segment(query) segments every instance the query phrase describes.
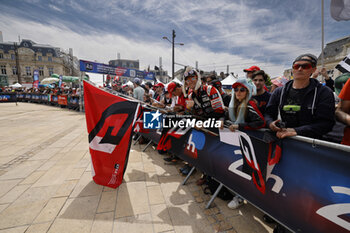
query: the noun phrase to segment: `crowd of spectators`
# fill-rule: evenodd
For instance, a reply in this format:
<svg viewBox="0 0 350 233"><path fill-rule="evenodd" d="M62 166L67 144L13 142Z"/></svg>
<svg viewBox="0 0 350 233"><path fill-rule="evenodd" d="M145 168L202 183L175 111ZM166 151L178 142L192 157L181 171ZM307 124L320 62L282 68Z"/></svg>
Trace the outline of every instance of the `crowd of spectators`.
<svg viewBox="0 0 350 233"><path fill-rule="evenodd" d="M299 135L319 139L323 139L331 131L337 130L343 140L338 142L349 146L350 130L350 78L339 95L340 103L336 105L338 96L334 94L334 82L325 69L317 69L317 57L311 54L302 54L295 59L292 64L292 72L293 78L289 80L281 76L271 80L267 74L257 66L252 66L244 70L246 77L236 80L230 92L223 90L219 77L212 75L203 78L199 71L190 67L186 68L183 76L184 80L182 84L174 81L166 85L158 83L153 86L152 83L140 84L140 80L136 79L133 87L126 87L135 89L127 94L172 113L193 115L203 119L213 118L229 123L228 127L231 131L240 130L254 130L264 127L269 128L279 139ZM236 195L228 205L232 210L243 204L243 199ZM179 171L185 175L190 171L191 165L187 164ZM177 161L177 157L173 155L165 160L171 162ZM316 78L320 75L324 77L325 83L321 83ZM127 93L124 87L114 89L121 92ZM202 180L196 183L201 185L207 176L202 175ZM344 127L335 129L335 123L344 125ZM266 216L266 221L274 221ZM138 91L141 87L144 91Z"/></svg>
<svg viewBox="0 0 350 233"><path fill-rule="evenodd" d="M57 87L41 87L37 88L31 87L32 88L20 87L15 87L17 88L11 87L6 86L4 87L0 87L0 92L3 93L12 93L17 92L15 93L32 94L42 94L61 95L80 96L80 88L64 87L61 88Z"/></svg>

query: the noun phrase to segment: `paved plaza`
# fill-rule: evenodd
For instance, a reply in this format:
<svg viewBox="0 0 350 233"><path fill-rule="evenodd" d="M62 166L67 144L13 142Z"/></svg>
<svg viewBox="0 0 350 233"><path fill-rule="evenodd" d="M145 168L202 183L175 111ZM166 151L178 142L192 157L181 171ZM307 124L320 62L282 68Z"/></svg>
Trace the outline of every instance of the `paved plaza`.
<svg viewBox="0 0 350 233"><path fill-rule="evenodd" d="M122 185L117 190L95 184L92 179L90 156L88 149L88 136L86 128L85 114L57 107L28 103L0 103L0 233L5 232L13 233L68 232L76 233L83 232L120 233L173 232L181 233L190 232L212 232L263 233L272 232L273 225L265 224L262 219L263 213L247 203L235 211L227 208L227 202L217 198L210 209L204 209L210 196L204 194L201 187L195 184L201 173L196 172L184 187L181 183L184 178L178 171L182 164L170 165L165 163L162 156L151 147L142 152L145 145L132 145L129 161Z"/></svg>

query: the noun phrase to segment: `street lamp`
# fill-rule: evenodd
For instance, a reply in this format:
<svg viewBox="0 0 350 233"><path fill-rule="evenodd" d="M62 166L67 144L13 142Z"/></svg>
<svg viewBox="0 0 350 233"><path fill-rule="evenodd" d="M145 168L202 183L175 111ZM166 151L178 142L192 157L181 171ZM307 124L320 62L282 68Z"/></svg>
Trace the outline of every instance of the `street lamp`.
<svg viewBox="0 0 350 233"><path fill-rule="evenodd" d="M163 40L164 39L170 42L171 44L172 42L172 79L174 79L174 67L175 63L174 58L175 56L174 52L175 44L178 45L184 46L183 45L185 44L183 43L175 43L175 36L176 38L175 30L172 30L172 41L171 41L165 36L163 36Z"/></svg>

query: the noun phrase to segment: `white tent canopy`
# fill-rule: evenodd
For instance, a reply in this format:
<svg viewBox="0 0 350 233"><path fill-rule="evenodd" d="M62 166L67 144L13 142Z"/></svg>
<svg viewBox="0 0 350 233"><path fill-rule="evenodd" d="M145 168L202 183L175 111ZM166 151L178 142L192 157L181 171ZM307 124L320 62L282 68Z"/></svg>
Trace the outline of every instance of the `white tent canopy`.
<svg viewBox="0 0 350 233"><path fill-rule="evenodd" d="M59 82L59 79L57 78L51 77L47 77L49 78L45 78L39 83L44 84L50 84Z"/></svg>
<svg viewBox="0 0 350 233"><path fill-rule="evenodd" d="M14 84L9 86L13 88L18 88L22 87L22 85L18 83L16 83Z"/></svg>
<svg viewBox="0 0 350 233"><path fill-rule="evenodd" d="M221 81L223 87L227 88L231 88L232 85L236 82L237 78L235 78L231 73L230 75L225 78L225 79Z"/></svg>

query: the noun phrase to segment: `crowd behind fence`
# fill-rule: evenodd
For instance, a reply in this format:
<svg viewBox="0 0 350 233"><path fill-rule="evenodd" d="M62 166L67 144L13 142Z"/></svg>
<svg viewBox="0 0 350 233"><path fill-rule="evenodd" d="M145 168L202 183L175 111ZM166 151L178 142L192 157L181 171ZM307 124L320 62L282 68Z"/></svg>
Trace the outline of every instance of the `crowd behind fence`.
<svg viewBox="0 0 350 233"><path fill-rule="evenodd" d="M0 96L0 102L23 102L43 104L54 106L58 106L64 108L66 108L78 111L80 110L80 92L79 88L75 89L76 88L56 88L52 89L48 88L35 89L31 88L29 89L21 88L13 89L9 88L1 89ZM82 106L83 104L83 98L82 100Z"/></svg>

